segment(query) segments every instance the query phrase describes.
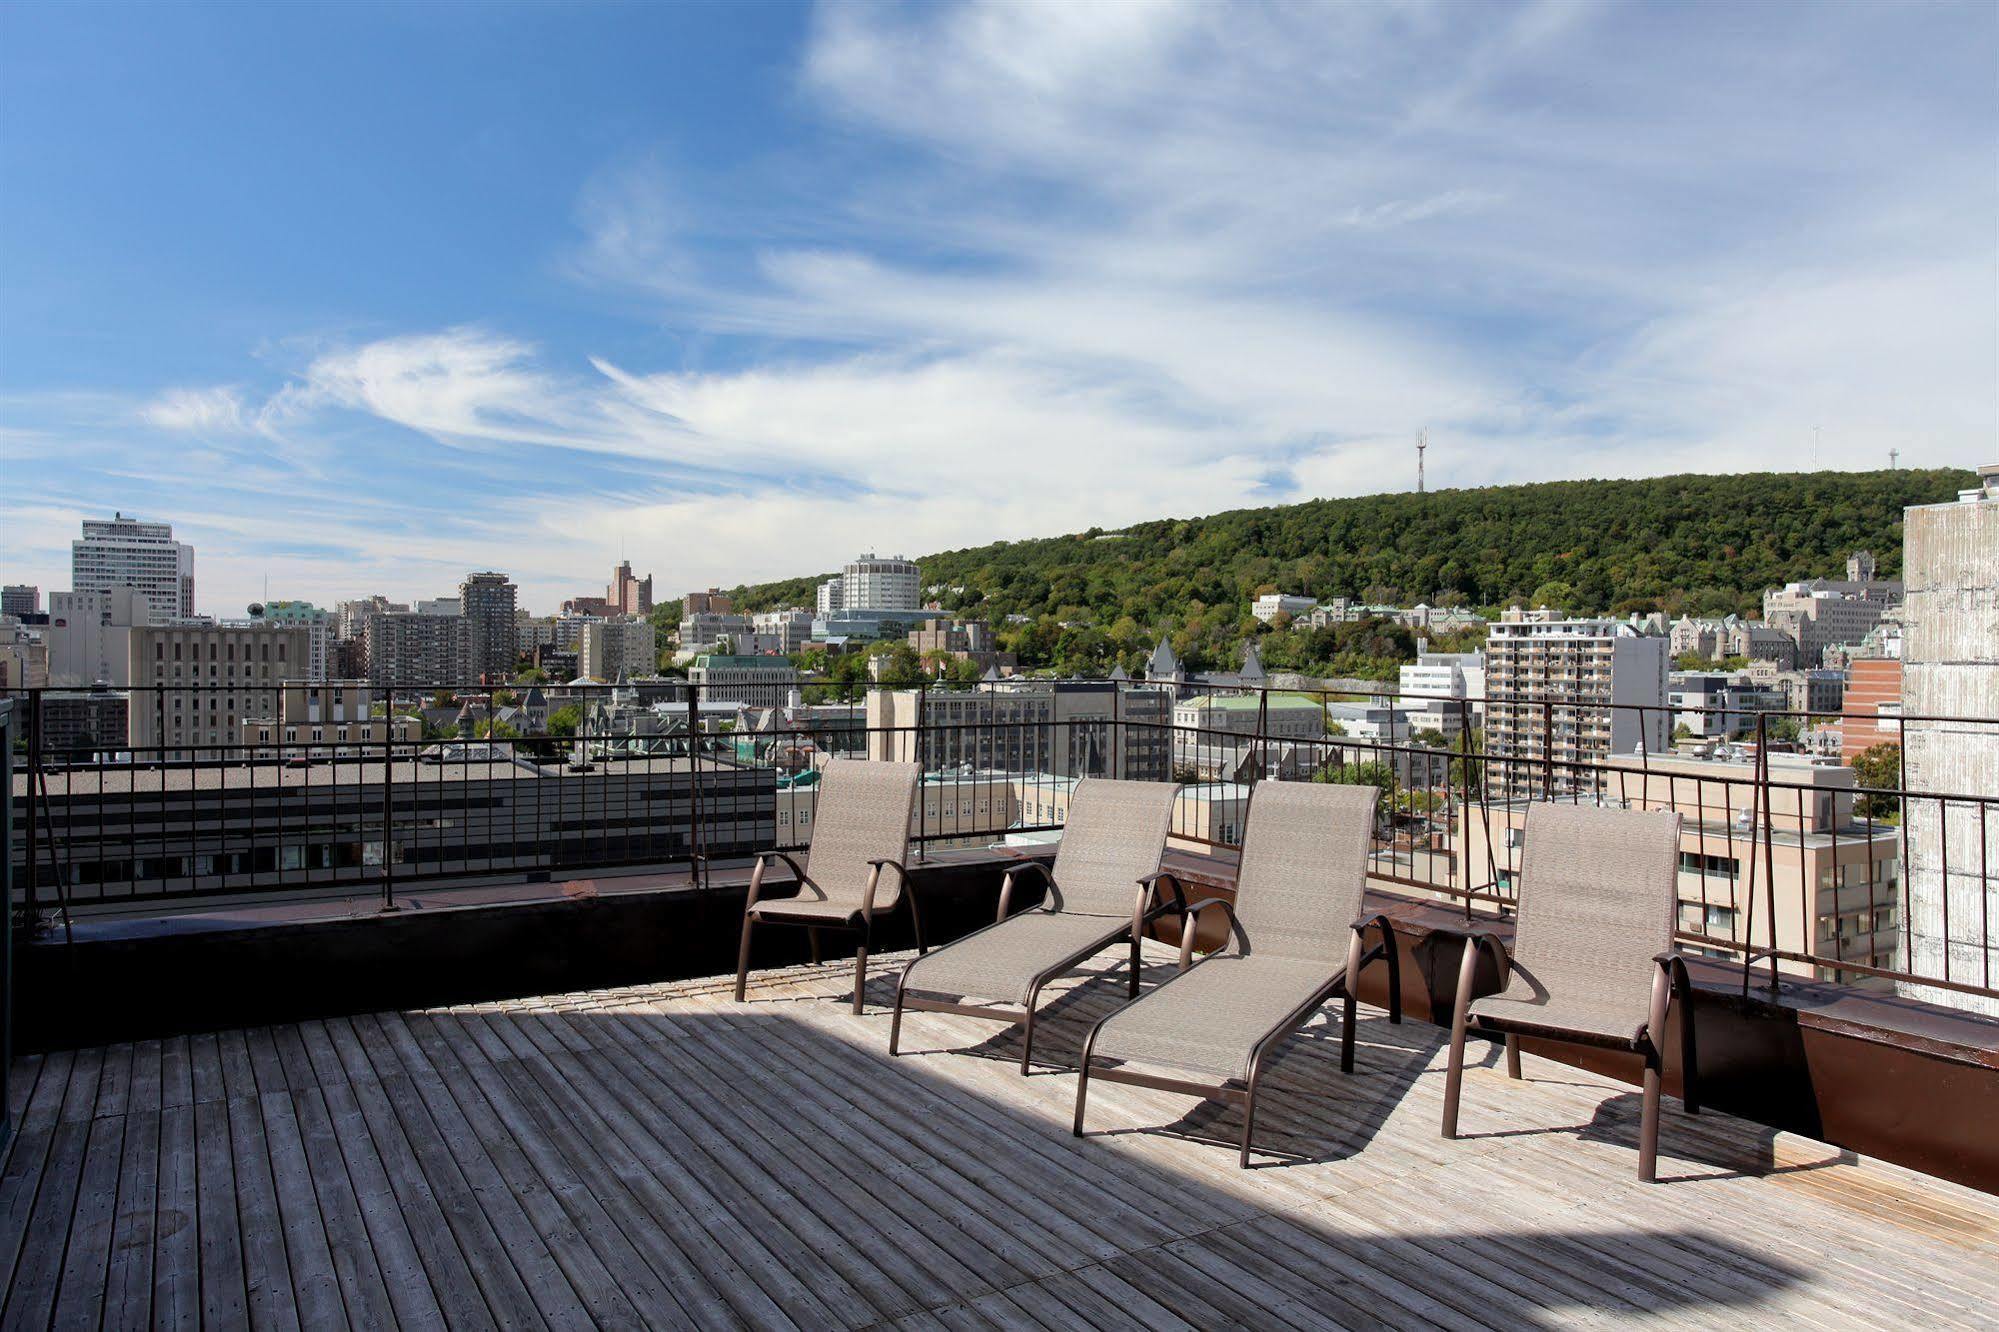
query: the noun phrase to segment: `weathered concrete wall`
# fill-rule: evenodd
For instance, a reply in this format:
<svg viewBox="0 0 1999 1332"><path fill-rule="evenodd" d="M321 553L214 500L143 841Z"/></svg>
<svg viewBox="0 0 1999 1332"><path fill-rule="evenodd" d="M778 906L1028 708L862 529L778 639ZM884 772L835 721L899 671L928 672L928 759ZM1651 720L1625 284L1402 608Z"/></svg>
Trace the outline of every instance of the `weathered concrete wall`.
<svg viewBox="0 0 1999 1332"><path fill-rule="evenodd" d="M1949 716L1963 721L1907 723L1906 785L1913 791L1965 796L1999 796L1999 721L1999 659L1999 499L1910 508L1906 513L1904 576L1907 584L1902 691L1905 716ZM1999 807L1933 798L1907 801L1909 922L1907 955L1912 972L1985 986L1999 985ZM1999 1015L1999 1002L1927 986L1905 986L1910 997Z"/></svg>

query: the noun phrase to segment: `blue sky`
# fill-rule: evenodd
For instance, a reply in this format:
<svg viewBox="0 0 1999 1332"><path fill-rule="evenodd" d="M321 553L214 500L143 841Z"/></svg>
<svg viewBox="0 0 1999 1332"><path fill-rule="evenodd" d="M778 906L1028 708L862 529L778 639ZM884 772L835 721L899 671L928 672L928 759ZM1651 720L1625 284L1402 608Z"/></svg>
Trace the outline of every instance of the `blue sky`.
<svg viewBox="0 0 1999 1332"><path fill-rule="evenodd" d="M1412 483L1414 432L1427 428L1432 485L1767 468L1977 464L1999 444L1999 11L1989 4L1646 6L1563 1L1520 5L227 5L7 5L0 31L0 578L62 588L78 519L116 509L169 519L196 545L200 608L227 614L255 596L438 595L474 567L512 571L536 610L601 583L622 554L670 590L827 569L861 548L921 551Z"/></svg>

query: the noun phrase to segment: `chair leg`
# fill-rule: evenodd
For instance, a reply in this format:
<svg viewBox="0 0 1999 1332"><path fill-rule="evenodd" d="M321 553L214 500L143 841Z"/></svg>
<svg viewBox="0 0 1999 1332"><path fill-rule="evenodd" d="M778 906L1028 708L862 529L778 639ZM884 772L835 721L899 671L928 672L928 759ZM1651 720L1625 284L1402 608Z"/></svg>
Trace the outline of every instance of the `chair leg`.
<svg viewBox="0 0 1999 1332"><path fill-rule="evenodd" d="M1085 1110L1090 1074L1090 1063L1087 1053L1081 1064L1072 1130L1072 1135L1079 1138L1084 1137L1084 1124Z"/></svg>
<svg viewBox="0 0 1999 1332"><path fill-rule="evenodd" d="M904 1010L904 1000L906 977L906 971L903 976L898 978L894 1000L888 1046L888 1053L893 1059L898 1053L900 1027Z"/></svg>
<svg viewBox="0 0 1999 1332"><path fill-rule="evenodd" d="M864 923L862 937L856 952L852 1011L854 1015L861 1015L864 1011L865 988L867 976L866 967L871 939L871 921Z"/></svg>
<svg viewBox="0 0 1999 1332"><path fill-rule="evenodd" d="M908 901L913 931L919 955L924 955L927 950L920 913L913 888L905 884L904 893Z"/></svg>
<svg viewBox="0 0 1999 1332"><path fill-rule="evenodd" d="M1449 1050L1443 1108L1442 1135L1449 1140L1458 1137L1458 1114L1463 1070L1464 1050L1466 1035L1466 1019L1461 1008L1454 1022Z"/></svg>
<svg viewBox="0 0 1999 1332"><path fill-rule="evenodd" d="M1690 1001L1680 1004L1679 1016L1681 1025L1681 1055L1684 1111L1690 1115L1698 1115L1700 1103L1698 1070L1693 1007Z"/></svg>
<svg viewBox="0 0 1999 1332"><path fill-rule="evenodd" d="M740 942L738 966L734 994L735 1001L740 1002L745 1001L747 972L750 958L752 932L755 922L754 913L746 910Z"/></svg>
<svg viewBox="0 0 1999 1332"><path fill-rule="evenodd" d="M1031 1057L1039 992L1041 988L1041 980L1035 980L1027 995L1023 1025L1023 1048L1020 1070L1023 1076L1029 1075L1031 1068Z"/></svg>
<svg viewBox="0 0 1999 1332"><path fill-rule="evenodd" d="M1249 1169L1261 1068L1261 1058L1253 1057L1246 1088L1244 1103L1244 1120L1239 1155L1239 1169Z"/></svg>
<svg viewBox="0 0 1999 1332"><path fill-rule="evenodd" d="M1350 1073L1354 1070L1355 1052L1355 1029L1357 1014L1357 1003L1349 987L1343 996L1341 1051L1340 1067L1343 1073Z"/></svg>
<svg viewBox="0 0 1999 1332"><path fill-rule="evenodd" d="M807 928L809 944L809 953L811 962L816 965L821 962L822 956L820 930L817 926Z"/></svg>
<svg viewBox="0 0 1999 1332"><path fill-rule="evenodd" d="M1137 999L1140 989L1141 949L1138 933L1134 931L1131 939L1130 954L1130 974L1128 980L1128 998Z"/></svg>
<svg viewBox="0 0 1999 1332"><path fill-rule="evenodd" d="M1655 1055L1648 1055L1645 1070L1641 1122L1638 1174L1641 1181L1651 1183L1657 1180L1657 1153L1661 1083L1660 1059Z"/></svg>
<svg viewBox="0 0 1999 1332"><path fill-rule="evenodd" d="M1505 1038L1505 1049L1507 1074L1510 1079L1520 1080L1522 1076L1520 1057L1519 1039L1516 1034L1508 1033Z"/></svg>

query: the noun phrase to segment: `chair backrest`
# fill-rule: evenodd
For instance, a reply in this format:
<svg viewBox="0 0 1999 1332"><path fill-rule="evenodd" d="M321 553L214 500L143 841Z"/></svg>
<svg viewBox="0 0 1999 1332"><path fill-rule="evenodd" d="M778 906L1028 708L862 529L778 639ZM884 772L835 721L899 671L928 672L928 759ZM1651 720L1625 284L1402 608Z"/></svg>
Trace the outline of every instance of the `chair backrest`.
<svg viewBox="0 0 1999 1332"><path fill-rule="evenodd" d="M836 758L822 769L814 811L814 827L805 867L807 875L833 900L860 907L871 870L869 860L885 857L906 864L910 823L921 775L920 764ZM883 912L900 901L901 877L892 870L883 871L873 906Z"/></svg>
<svg viewBox="0 0 1999 1332"><path fill-rule="evenodd" d="M1376 787L1265 780L1256 786L1250 803L1237 881L1236 912L1252 953L1325 960L1336 966L1345 959L1352 924L1362 912L1368 859L1380 791Z"/></svg>
<svg viewBox="0 0 1999 1332"><path fill-rule="evenodd" d="M1527 813L1513 957L1529 981L1566 1002L1581 1002L1636 1032L1647 1020L1656 956L1673 945L1681 817L1672 811L1633 811L1548 803L1532 805Z"/></svg>
<svg viewBox="0 0 1999 1332"><path fill-rule="evenodd" d="M1178 788L1174 783L1088 778L1078 782L1070 798L1064 831L1052 870L1062 909L1071 913L1107 916L1129 916L1134 904L1138 880L1159 870Z"/></svg>

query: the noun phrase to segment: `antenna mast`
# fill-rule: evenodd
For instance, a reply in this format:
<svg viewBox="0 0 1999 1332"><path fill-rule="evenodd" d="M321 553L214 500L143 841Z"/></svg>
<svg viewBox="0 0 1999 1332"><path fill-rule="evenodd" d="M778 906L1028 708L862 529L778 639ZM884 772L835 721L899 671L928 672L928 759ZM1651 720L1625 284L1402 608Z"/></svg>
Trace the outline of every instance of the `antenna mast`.
<svg viewBox="0 0 1999 1332"><path fill-rule="evenodd" d="M1419 494L1425 493L1426 484L1425 475L1425 451L1427 447L1427 431L1422 429L1419 433L1417 444L1418 464L1417 490Z"/></svg>
<svg viewBox="0 0 1999 1332"><path fill-rule="evenodd" d="M1891 470L1898 470L1899 456L1900 451L1896 448L1891 448L1889 452L1890 454Z"/></svg>

